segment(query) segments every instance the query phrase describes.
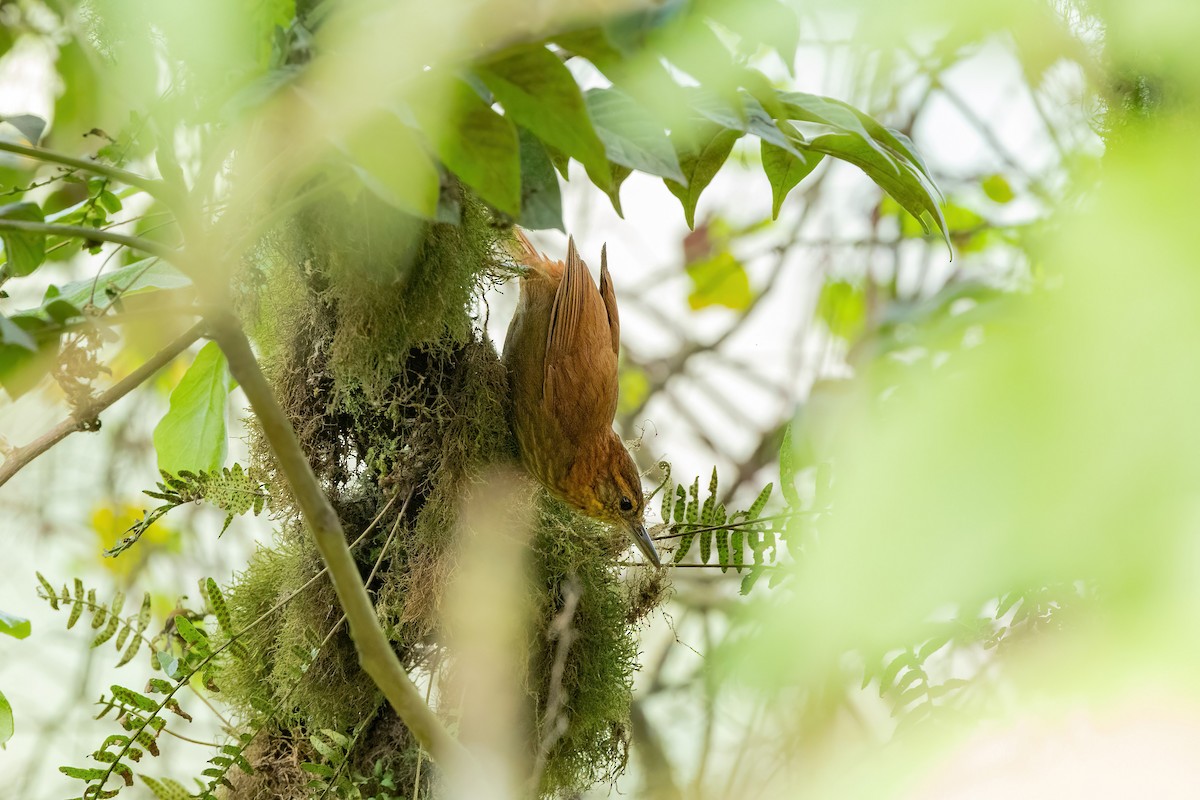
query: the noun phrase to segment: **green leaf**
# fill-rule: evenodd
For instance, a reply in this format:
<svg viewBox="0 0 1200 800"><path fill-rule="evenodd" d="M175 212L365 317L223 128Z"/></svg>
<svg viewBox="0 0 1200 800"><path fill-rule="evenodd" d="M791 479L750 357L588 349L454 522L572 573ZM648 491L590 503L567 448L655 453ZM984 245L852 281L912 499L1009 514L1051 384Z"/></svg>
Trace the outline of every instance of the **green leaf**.
<svg viewBox="0 0 1200 800"><path fill-rule="evenodd" d="M24 349L32 353L37 351L37 344L34 338L23 328L13 321L6 317L0 316L0 343L11 345Z"/></svg>
<svg viewBox="0 0 1200 800"><path fill-rule="evenodd" d="M28 144L36 146L40 141L47 125L46 121L40 117L28 114L0 117L3 122L16 128L26 140Z"/></svg>
<svg viewBox="0 0 1200 800"><path fill-rule="evenodd" d="M512 120L497 113L465 82L457 81L451 86L449 126L439 126L439 120L426 118L421 121L423 130L441 132L432 136L436 153L443 163L487 202L497 209L514 217L519 217L521 204L520 181L520 156L518 136Z"/></svg>
<svg viewBox="0 0 1200 800"><path fill-rule="evenodd" d="M0 692L0 749L5 749L6 742L12 738L15 728L11 705L3 693L4 692Z"/></svg>
<svg viewBox="0 0 1200 800"><path fill-rule="evenodd" d="M543 144L528 130L519 127L521 178L521 208L520 223L524 228L538 230L554 228L565 232L562 216L561 192L554 166Z"/></svg>
<svg viewBox="0 0 1200 800"><path fill-rule="evenodd" d="M428 219L433 219L436 213L440 184L440 177L436 166L426 153L415 132L392 113L384 112L375 115L345 143L345 148L354 163L355 171L368 189L389 204L403 211Z"/></svg>
<svg viewBox="0 0 1200 800"><path fill-rule="evenodd" d="M480 65L477 72L513 121L526 128L550 145L581 162L596 185L606 190L612 180L604 145L592 124L583 96L572 74L557 56L541 45L525 45L510 49Z"/></svg>
<svg viewBox="0 0 1200 800"><path fill-rule="evenodd" d="M761 143L761 159L764 171L771 185L773 198L772 218L777 220L782 203L790 191L816 168L825 156L820 153L803 153L795 154L777 146L764 139Z"/></svg>
<svg viewBox="0 0 1200 800"><path fill-rule="evenodd" d="M626 93L610 88L594 88L586 93L585 99L597 132L604 145L609 160L625 167L686 184L687 180L681 170L677 156L669 138L659 122Z"/></svg>
<svg viewBox="0 0 1200 800"><path fill-rule="evenodd" d="M736 310L747 309L753 299L748 276L741 262L729 250L723 250L707 258L688 264L686 270L693 286L688 296L688 304L693 311L713 306L720 306Z"/></svg>
<svg viewBox="0 0 1200 800"><path fill-rule="evenodd" d="M28 275L35 271L45 260L45 234L24 231L4 230L0 232L0 238L3 242L7 263L4 270L11 276L20 277ZM41 208L35 203L21 202L0 206L0 220L44 222L44 218Z"/></svg>
<svg viewBox="0 0 1200 800"><path fill-rule="evenodd" d="M225 460L227 449L226 405L232 382L225 357L216 342L210 342L203 347L171 395L169 410L154 430L153 439L160 471L177 474L180 470L207 471L219 468Z"/></svg>
<svg viewBox="0 0 1200 800"><path fill-rule="evenodd" d="M743 38L747 42L767 44L777 50L790 73L794 74L794 67L800 36L799 23L795 9L774 0L735 0L737 1L705 3L704 9L711 17Z"/></svg>
<svg viewBox="0 0 1200 800"><path fill-rule="evenodd" d="M801 501L795 483L799 471L796 456L796 448L793 440L794 434L795 422L788 424L785 430L779 453L781 491L789 506L794 510L798 510L801 506Z"/></svg>
<svg viewBox="0 0 1200 800"><path fill-rule="evenodd" d="M1015 198L1015 194L1009 182L1003 175L998 173L987 176L983 180L981 186L986 196L995 202L1002 204L1006 204L1010 202Z"/></svg>
<svg viewBox="0 0 1200 800"><path fill-rule="evenodd" d="M843 281L831 281L824 284L817 303L817 316L824 322L830 333L849 342L856 340L864 328L866 317L866 298L862 287Z"/></svg>
<svg viewBox="0 0 1200 800"><path fill-rule="evenodd" d="M701 123L692 129L673 132L671 137L678 153L680 166L686 180L686 185L669 179L665 180L667 187L682 203L689 228L694 228L696 206L701 193L711 181L730 153L734 144L742 135L741 131L733 130L709 123Z"/></svg>
<svg viewBox="0 0 1200 800"><path fill-rule="evenodd" d="M193 795L182 785L170 778L165 778L158 780L139 773L139 777L158 800L192 800Z"/></svg>
<svg viewBox="0 0 1200 800"><path fill-rule="evenodd" d="M819 136L803 146L809 149L827 154L856 165L899 203L907 212L920 221L925 231L930 231L935 225L949 244L948 231L933 186L916 167L897 160L857 135L838 133Z"/></svg>

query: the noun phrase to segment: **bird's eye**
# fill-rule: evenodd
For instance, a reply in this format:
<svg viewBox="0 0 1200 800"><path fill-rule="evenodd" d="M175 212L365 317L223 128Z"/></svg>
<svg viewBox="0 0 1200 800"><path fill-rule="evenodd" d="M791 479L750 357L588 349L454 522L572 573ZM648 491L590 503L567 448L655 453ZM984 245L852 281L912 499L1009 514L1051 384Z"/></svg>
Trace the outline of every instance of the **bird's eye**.
<svg viewBox="0 0 1200 800"><path fill-rule="evenodd" d="M619 507L621 511L626 512L631 511L633 507L631 500L627 497L623 496L619 502Z"/></svg>

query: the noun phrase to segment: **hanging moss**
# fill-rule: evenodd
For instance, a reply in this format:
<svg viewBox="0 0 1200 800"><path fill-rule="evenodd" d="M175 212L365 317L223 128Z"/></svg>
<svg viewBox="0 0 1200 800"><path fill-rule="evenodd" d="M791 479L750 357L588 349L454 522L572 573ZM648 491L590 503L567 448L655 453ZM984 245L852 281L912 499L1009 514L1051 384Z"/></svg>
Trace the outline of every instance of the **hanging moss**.
<svg viewBox="0 0 1200 800"><path fill-rule="evenodd" d="M443 593L455 574L459 510L491 465L514 461L514 446L506 415L507 377L498 355L472 316L478 294L498 270L498 231L482 204L464 200L462 225L430 224L408 218L364 197L352 203L340 198L312 212L263 247L251 271L244 313L252 322L265 368L352 540L372 529L353 552L376 605L378 615L407 670L447 669L438 636ZM278 479L272 481L273 508L280 516L277 545L259 551L226 591L237 628L271 611L271 618L244 641L247 655L229 659L218 678L224 698L247 720L264 720L264 710L278 709L253 750L281 788L272 795L269 782L242 778L237 789L256 797L295 798L299 764L317 758L307 737L327 729L350 734L368 724L347 772L366 789L383 778L411 792L420 756L409 735L361 670L334 593L312 544ZM580 592L561 684L568 724L546 759L540 790L547 795L568 795L616 774L624 765L632 675L636 667L638 621L661 600L662 585L625 584L615 563L627 547L623 536L543 496L534 531L530 607L535 610L526 684L534 720L544 717L557 645L550 632L570 585ZM270 454L256 439L253 449L258 466L271 471ZM428 785L435 773L426 761L420 783Z"/></svg>

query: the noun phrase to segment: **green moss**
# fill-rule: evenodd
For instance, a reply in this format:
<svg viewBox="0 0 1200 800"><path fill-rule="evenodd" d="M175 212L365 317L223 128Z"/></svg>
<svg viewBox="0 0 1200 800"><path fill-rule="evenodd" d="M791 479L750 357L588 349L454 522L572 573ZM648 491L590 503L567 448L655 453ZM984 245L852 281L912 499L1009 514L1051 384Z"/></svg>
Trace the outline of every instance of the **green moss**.
<svg viewBox="0 0 1200 800"><path fill-rule="evenodd" d="M352 540L371 530L354 552L363 575L376 574L368 587L381 620L404 666L415 672L446 664L438 638L442 594L455 573L458 517L465 496L493 464L513 461L513 442L506 415L507 379L502 363L472 317L473 300L497 269L497 230L479 203L464 201L462 226L419 223L363 198L353 204L341 199L306 215L292 230L265 244L252 270L242 313L251 320L265 368ZM370 717L367 745L352 754L352 768L368 782L384 768L398 786L411 786L419 757L408 733L388 708L373 716L379 695L357 663L332 587L320 573L320 561L278 476L273 477L273 509L280 517L277 546L259 551L226 591L236 628L270 613L245 641L247 655L225 661L218 679L224 698L246 720L262 720L265 709L279 709L256 751L283 786L293 786L298 763L316 757L306 743L309 733L327 728L349 734ZM616 774L624 765L632 675L637 666L637 622L662 599L662 583L627 585L615 563L625 549L624 537L543 496L536 519L530 605L536 616L530 639L527 683L534 720L544 717L558 643L549 635L570 585L581 592L560 686L569 725L546 758L541 789L547 795L567 795ZM291 789L272 795L262 781L247 789L254 797L297 797ZM270 455L256 439L255 465L271 472Z"/></svg>

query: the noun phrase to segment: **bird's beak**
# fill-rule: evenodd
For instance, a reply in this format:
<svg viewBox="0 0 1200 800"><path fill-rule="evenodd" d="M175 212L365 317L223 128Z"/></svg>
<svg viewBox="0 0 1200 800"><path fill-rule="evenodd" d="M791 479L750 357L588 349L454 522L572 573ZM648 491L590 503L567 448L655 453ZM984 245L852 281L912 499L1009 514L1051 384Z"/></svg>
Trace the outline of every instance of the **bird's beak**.
<svg viewBox="0 0 1200 800"><path fill-rule="evenodd" d="M639 521L632 521L630 524L630 531L639 550L646 559L656 567L662 567L661 561L654 544L647 531L643 523Z"/></svg>

